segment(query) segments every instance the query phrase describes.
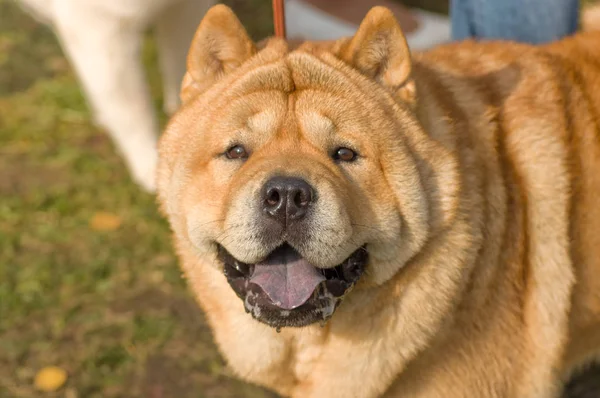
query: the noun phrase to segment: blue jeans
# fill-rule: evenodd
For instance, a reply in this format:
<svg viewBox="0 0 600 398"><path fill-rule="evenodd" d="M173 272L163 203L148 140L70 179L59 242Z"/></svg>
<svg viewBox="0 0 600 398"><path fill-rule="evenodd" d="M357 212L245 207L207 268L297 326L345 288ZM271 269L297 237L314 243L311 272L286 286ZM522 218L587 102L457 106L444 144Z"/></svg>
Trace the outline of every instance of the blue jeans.
<svg viewBox="0 0 600 398"><path fill-rule="evenodd" d="M509 40L537 44L553 41L572 34L577 30L579 14L579 0L451 0L451 6L450 10L453 40L461 40L469 38L482 39L496 39Z"/></svg>

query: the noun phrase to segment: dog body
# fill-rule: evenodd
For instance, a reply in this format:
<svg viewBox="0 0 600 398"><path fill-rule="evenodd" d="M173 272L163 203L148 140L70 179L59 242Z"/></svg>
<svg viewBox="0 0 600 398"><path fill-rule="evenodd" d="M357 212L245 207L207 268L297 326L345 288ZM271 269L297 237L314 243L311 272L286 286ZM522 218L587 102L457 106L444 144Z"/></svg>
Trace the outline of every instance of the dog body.
<svg viewBox="0 0 600 398"><path fill-rule="evenodd" d="M163 76L164 106L168 113L174 112L179 105L178 97L179 87L185 71L185 61L190 42L198 22L214 2L209 0L21 0L22 4L41 20L51 25L56 33L83 86L97 123L106 129L123 155L134 180L147 190L153 191L155 186L155 172L157 159L156 146L158 127L154 109L146 81L141 58L143 35L147 28L155 25L161 71Z"/></svg>
<svg viewBox="0 0 600 398"><path fill-rule="evenodd" d="M554 397L572 372L600 355L600 207L595 196L600 193L600 34L585 34L541 48L511 43L456 43L411 57L402 34L389 10L373 8L353 38L330 43L306 43L293 50L281 40L271 38L261 50L252 44L232 12L218 5L204 18L193 41L181 95L185 106L172 119L161 141L158 186L160 203L172 226L179 258L227 362L239 377L293 397Z"/></svg>

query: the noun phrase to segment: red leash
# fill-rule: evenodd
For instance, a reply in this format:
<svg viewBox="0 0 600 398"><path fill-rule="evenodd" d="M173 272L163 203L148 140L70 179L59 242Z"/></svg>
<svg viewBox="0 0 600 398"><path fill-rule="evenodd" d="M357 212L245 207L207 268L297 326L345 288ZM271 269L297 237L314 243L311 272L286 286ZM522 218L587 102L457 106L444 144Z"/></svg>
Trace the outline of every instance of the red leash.
<svg viewBox="0 0 600 398"><path fill-rule="evenodd" d="M285 39L286 35L285 22L285 13L284 0L273 0L273 12L274 24L275 36Z"/></svg>

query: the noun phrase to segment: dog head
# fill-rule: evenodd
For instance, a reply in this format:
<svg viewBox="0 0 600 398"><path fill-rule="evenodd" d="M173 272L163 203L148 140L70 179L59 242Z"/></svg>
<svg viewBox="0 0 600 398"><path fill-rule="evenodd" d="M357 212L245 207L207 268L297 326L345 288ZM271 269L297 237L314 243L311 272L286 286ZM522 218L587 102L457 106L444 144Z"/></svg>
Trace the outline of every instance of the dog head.
<svg viewBox="0 0 600 398"><path fill-rule="evenodd" d="M381 285L394 276L423 245L429 233L429 216L422 172L408 142L425 134L414 110L415 85L411 76L411 57L400 27L389 10L376 7L368 14L353 38L327 43L306 43L292 50L284 40L270 39L260 48L252 42L233 12L221 4L209 10L197 31L191 47L181 95L184 106L171 120L160 143L159 199L178 240L187 244L201 259L203 266L220 268L245 307L257 320L275 327L301 326L328 319L351 288L366 289Z"/></svg>

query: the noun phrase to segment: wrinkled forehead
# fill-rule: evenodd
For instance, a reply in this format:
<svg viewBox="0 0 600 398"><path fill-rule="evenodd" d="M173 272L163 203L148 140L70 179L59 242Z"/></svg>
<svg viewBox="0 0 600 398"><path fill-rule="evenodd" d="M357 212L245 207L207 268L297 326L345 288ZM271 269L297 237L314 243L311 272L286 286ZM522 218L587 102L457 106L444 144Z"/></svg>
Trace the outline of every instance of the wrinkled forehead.
<svg viewBox="0 0 600 398"><path fill-rule="evenodd" d="M331 54L326 60L309 53L298 51L263 60L255 65L251 62L240 70L240 73L230 77L230 81L220 89L218 108L225 110L222 116L228 124L245 124L253 130L266 130L274 128L274 124L293 117L304 129L317 130L331 130L334 126L340 130L350 125L355 129L375 117L383 118L383 111L372 91L377 86L357 77L358 73L352 71Z"/></svg>

